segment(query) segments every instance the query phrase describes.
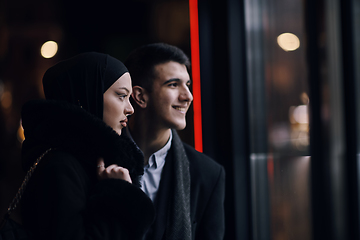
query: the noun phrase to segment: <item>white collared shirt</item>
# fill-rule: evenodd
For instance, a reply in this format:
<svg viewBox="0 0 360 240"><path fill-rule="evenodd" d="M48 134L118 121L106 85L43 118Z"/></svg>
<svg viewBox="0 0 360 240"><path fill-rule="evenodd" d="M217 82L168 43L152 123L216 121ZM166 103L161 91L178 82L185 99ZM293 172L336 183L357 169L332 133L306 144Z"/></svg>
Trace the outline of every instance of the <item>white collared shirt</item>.
<svg viewBox="0 0 360 240"><path fill-rule="evenodd" d="M144 175L142 176L140 181L141 185L141 189L148 195L150 199L154 202L157 193L159 188L162 171L165 164L165 159L167 155L167 154L171 147L172 137L172 133L170 130L170 135L169 139L163 148L152 154L149 158L148 163L144 168ZM134 141L131 136L130 132L127 128L127 133L128 137Z"/></svg>

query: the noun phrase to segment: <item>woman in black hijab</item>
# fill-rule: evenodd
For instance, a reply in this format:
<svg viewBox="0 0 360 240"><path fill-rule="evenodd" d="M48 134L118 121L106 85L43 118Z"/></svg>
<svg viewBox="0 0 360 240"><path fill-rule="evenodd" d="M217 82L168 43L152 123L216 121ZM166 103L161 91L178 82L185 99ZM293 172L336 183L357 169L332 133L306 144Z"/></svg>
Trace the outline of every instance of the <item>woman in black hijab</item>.
<svg viewBox="0 0 360 240"><path fill-rule="evenodd" d="M37 158L47 150L52 148L42 159L27 186L22 200L23 224L33 235L34 239L141 239L154 219L154 209L151 201L140 189L139 179L143 172L143 157L135 145L128 139L120 135L127 122L127 116L134 112L129 100L131 89L131 80L127 69L120 61L108 55L93 52L81 54L59 63L47 70L43 78L43 84L46 100L34 100L25 104L22 111L22 122L25 133L22 152L24 170L28 170Z"/></svg>

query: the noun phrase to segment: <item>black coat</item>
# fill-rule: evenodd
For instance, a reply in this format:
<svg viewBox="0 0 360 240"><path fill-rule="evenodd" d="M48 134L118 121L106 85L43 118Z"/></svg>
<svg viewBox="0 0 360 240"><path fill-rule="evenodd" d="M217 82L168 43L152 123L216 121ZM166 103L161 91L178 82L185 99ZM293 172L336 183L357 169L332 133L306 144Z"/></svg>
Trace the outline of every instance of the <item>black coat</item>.
<svg viewBox="0 0 360 240"><path fill-rule="evenodd" d="M154 219L154 208L152 202L142 191L139 187L139 179L143 171L143 158L136 146L128 139L120 136L102 121L79 107L65 103L39 100L27 103L23 108L22 119L26 138L23 144L23 165L26 170L48 147L54 148L42 160L30 180L22 200L23 222L24 226L33 233L35 239L112 239L141 239ZM98 157L103 157L106 166L114 164L125 167L129 170L133 184L119 179L109 179L98 181L96 177L96 161Z"/></svg>
<svg viewBox="0 0 360 240"><path fill-rule="evenodd" d="M166 226L169 198L172 191L173 173L171 158L181 158L182 161L189 161L191 183L190 190L190 211L192 234L192 240L219 240L223 239L225 231L224 206L225 190L225 172L223 167L212 159L204 154L197 151L192 147L182 142L181 141L175 130L173 130L173 140L171 148L166 159L166 163L164 167L161 180L158 194L155 201L156 209L156 219L152 227L152 234L150 239L155 240L166 240L165 230Z"/></svg>

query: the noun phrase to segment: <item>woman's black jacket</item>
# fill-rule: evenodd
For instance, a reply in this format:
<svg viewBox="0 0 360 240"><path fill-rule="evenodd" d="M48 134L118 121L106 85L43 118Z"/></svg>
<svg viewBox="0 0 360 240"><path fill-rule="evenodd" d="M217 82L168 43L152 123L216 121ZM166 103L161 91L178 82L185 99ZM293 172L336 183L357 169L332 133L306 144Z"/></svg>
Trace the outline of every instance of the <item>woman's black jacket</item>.
<svg viewBox="0 0 360 240"><path fill-rule="evenodd" d="M40 155L49 148L53 148L41 161L30 180L22 200L22 210L23 224L33 235L33 239L104 239L141 239L153 221L154 217L154 208L152 202L142 191L139 187L139 179L143 172L143 157L137 148L132 142L116 133L101 120L91 115L80 107L61 102L42 100L38 100L25 103L22 112L22 122L25 133L22 152L24 170L27 170ZM99 157L103 157L106 165L116 164L129 170L133 184L119 179L96 180L96 161Z"/></svg>

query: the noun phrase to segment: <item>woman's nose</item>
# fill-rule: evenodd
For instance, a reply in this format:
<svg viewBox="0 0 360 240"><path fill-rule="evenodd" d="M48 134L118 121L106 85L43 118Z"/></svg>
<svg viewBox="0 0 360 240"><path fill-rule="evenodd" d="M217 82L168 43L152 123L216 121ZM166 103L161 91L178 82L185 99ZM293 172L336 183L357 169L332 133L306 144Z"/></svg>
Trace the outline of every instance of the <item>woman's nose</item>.
<svg viewBox="0 0 360 240"><path fill-rule="evenodd" d="M129 100L128 103L125 109L125 115L127 116L128 115L132 115L134 113L134 109Z"/></svg>

